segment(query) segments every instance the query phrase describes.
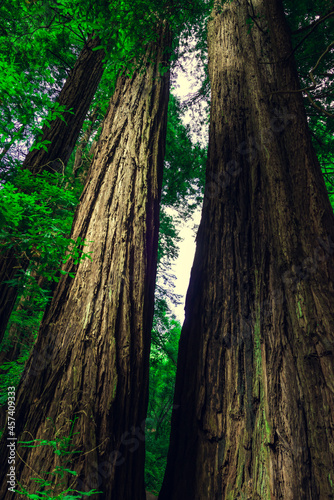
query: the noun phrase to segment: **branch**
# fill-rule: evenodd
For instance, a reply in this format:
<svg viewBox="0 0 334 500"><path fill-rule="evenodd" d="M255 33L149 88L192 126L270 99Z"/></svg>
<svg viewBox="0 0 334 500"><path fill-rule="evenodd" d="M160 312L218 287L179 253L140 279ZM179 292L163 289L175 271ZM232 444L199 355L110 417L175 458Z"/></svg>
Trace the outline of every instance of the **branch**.
<svg viewBox="0 0 334 500"><path fill-rule="evenodd" d="M66 27L76 36L82 41L85 43L87 42L86 37L80 33L80 35L69 26Z"/></svg>
<svg viewBox="0 0 334 500"><path fill-rule="evenodd" d="M57 54L53 52L53 51L48 48L47 47L47 51L48 51L58 59L65 64L65 68L64 68L67 73L69 73L71 70L71 65L68 63Z"/></svg>
<svg viewBox="0 0 334 500"><path fill-rule="evenodd" d="M313 69L310 70L309 74L312 75L312 81L314 81L313 74L313 73L316 69L320 63L323 57L330 51L333 46L334 48L334 42L331 42L333 43L329 44L325 51L322 53Z"/></svg>
<svg viewBox="0 0 334 500"><path fill-rule="evenodd" d="M321 23L330 17L334 14L334 9L331 9L321 18L313 22L307 26L296 30L291 33L293 35L298 34L311 28L312 32L315 27L316 27Z"/></svg>
<svg viewBox="0 0 334 500"><path fill-rule="evenodd" d="M334 41L327 46L327 47L323 53L320 56L314 67L309 71L309 75L311 80L313 84L312 86L301 89L296 90L276 91L271 93L270 95L278 94L293 93L305 92L313 107L324 114L329 117L334 117L334 114L328 112L316 104L311 97L308 92L310 90L314 90L321 84L316 84L313 72L316 70L324 56L334 47Z"/></svg>
<svg viewBox="0 0 334 500"><path fill-rule="evenodd" d="M261 28L257 22L256 17L257 17L255 11L252 1L247 3L249 4L247 5L250 5L253 13L253 16L250 15L251 19L252 19L259 30L263 33L265 33L265 31Z"/></svg>
<svg viewBox="0 0 334 500"><path fill-rule="evenodd" d="M5 156L11 147L23 132L25 127L23 124L16 133L15 133L13 138L6 144L5 144L3 149L0 154L0 160Z"/></svg>
<svg viewBox="0 0 334 500"><path fill-rule="evenodd" d="M312 106L319 111L329 117L334 117L334 114L332 113L327 112L326 110L317 105L311 97L309 93L306 91L305 91L308 98Z"/></svg>
<svg viewBox="0 0 334 500"><path fill-rule="evenodd" d="M334 186L334 183L332 179L334 176L331 176L329 179L328 175L324 174L323 174L327 181L330 185Z"/></svg>

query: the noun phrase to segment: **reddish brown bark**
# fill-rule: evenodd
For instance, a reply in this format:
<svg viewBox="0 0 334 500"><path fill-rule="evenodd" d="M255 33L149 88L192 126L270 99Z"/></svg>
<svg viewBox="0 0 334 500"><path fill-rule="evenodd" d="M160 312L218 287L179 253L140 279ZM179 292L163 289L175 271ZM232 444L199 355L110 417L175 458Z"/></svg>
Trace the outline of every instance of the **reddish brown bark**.
<svg viewBox="0 0 334 500"><path fill-rule="evenodd" d="M44 126L42 130L41 141L52 141L47 146L47 152L43 148L33 150L28 153L23 163L23 167L34 173L40 173L41 171L58 172L63 172L73 150L89 108L103 73L103 66L104 50L93 50L101 43L98 37L89 37L65 83L57 101L61 105L65 106L66 110L63 114L65 122L59 118L50 123L50 127ZM0 343L3 336L17 297L17 288L4 283L15 278L19 270L26 270L29 264L29 260L23 256L15 254L15 248L0 254Z"/></svg>
<svg viewBox="0 0 334 500"><path fill-rule="evenodd" d="M281 0L234 1L216 5L209 26L209 69L212 91L209 152L206 189L201 222L197 238L197 248L186 303L186 313L180 343L170 446L166 473L159 500L269 499L320 500L333 498L334 428L334 285L334 218L318 162L312 146L294 64L289 56L292 51Z"/></svg>
<svg viewBox="0 0 334 500"><path fill-rule="evenodd" d="M37 341L18 390L16 415L17 423L16 432L20 440L35 438L54 439L55 429L49 423L53 421L59 435L69 436L72 421L77 418L74 429L73 448L82 452L69 456L69 468L76 471L78 476L65 477L65 485L82 490L97 488L104 492L99 496L104 499L141 500L145 499L144 478L144 432L148 393L148 368L157 257L159 214L169 89L169 71L160 76L160 68L166 60L165 49L171 42L168 30L164 29L157 42L149 47L146 66L131 77L120 75L104 123L102 132L73 224L72 238L80 237L89 243L85 251L92 251L92 261L86 259L78 264L74 280L66 276L61 280L43 320ZM18 481L32 491L37 487L29 480L33 472L52 471L59 461L51 449L44 447L27 449L20 447L16 468ZM7 499L13 497L8 491L5 477L6 443L2 440L1 497ZM75 267L70 261L65 270L73 271Z"/></svg>

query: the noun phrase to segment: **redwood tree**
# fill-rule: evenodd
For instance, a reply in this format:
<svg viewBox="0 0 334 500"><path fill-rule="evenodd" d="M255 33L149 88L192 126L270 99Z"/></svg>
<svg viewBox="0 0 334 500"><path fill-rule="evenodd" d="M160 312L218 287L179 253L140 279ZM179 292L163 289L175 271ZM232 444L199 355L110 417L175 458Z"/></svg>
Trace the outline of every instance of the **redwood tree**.
<svg viewBox="0 0 334 500"><path fill-rule="evenodd" d="M49 126L45 125L42 130L40 141L48 141L47 150L42 148L34 149L28 153L23 163L23 167L36 174L42 171L60 172L64 170L73 150L93 98L103 73L103 66L104 50L95 50L101 43L98 37L90 36L86 42L57 99L59 105L65 106L65 112L61 114L63 119L59 118L52 121ZM7 281L13 280L20 269L26 270L29 264L27 258L16 255L14 248L0 255L0 343L5 332L8 321L16 300L18 291L16 287L8 284Z"/></svg>
<svg viewBox="0 0 334 500"><path fill-rule="evenodd" d="M209 71L212 92L209 146L205 198L197 240L197 248L186 303L186 312L180 343L169 456L160 500L188 500L252 498L265 499L323 500L334 496L334 314L334 218L317 158L312 147L295 65L292 56L292 47L281 0L233 0L228 2L216 2L208 27Z"/></svg>
<svg viewBox="0 0 334 500"><path fill-rule="evenodd" d="M68 455L70 469L76 471L78 475L65 474L64 486L86 491L96 487L102 492L101 499L144 500L144 429L147 406L148 368L157 256L159 212L169 90L169 74L166 50L171 44L169 30L165 27L147 50L145 64L130 77L126 71L120 74L104 121L103 128L73 225L71 238L86 240L85 252L92 251L92 260L86 259L77 264L69 260L64 271L76 271L75 278L64 275L45 314L33 352L28 362L17 394L16 431L19 440L48 439L71 435L73 448L82 452ZM16 467L16 479L31 492L37 487L29 478L44 471L53 472L60 461L50 446L31 448L20 447ZM7 439L1 443L1 498L10 498L14 495L7 490Z"/></svg>

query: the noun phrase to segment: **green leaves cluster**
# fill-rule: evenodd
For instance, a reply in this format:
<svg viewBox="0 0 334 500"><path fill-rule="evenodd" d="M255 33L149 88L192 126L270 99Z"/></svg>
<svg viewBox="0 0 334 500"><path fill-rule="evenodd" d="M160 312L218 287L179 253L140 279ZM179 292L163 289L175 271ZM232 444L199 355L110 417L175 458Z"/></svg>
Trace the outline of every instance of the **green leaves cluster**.
<svg viewBox="0 0 334 500"><path fill-rule="evenodd" d="M42 117L44 117L60 89L70 67L72 67L83 42L82 38L78 41L68 27L69 20L56 14L51 8L52 2L41 0L34 2L15 0L11 2L1 2L0 7L1 26L0 31L0 69L2 76L0 84L0 147L7 147L15 142L24 140L31 143L31 136L35 135ZM6 156L4 165L8 164L9 160Z"/></svg>
<svg viewBox="0 0 334 500"><path fill-rule="evenodd" d="M62 175L43 172L39 175L32 175L28 170L19 170L13 179L2 187L0 191L0 252L3 253L12 248L19 262L22 259L29 262L29 274L24 273L15 278L12 284L16 284L21 281L25 286L30 274L36 274L49 280L59 281L58 273L61 263L65 258L73 257L76 262L89 255L83 252L84 242L70 240L68 236L71 229L74 210L78 202L79 191L74 187L65 189L65 179Z"/></svg>
<svg viewBox="0 0 334 500"><path fill-rule="evenodd" d="M178 211L182 219L188 218L198 206L202 200L204 188L206 159L206 149L199 144L193 142L191 138L189 125L184 125L182 121L183 114L180 103L176 97L171 94L169 103L165 163L162 193L162 207L172 207Z"/></svg>
<svg viewBox="0 0 334 500"><path fill-rule="evenodd" d="M145 474L146 488L150 491L158 493L161 487L166 465L170 431L171 417L173 406L174 389L176 370L178 346L181 330L181 324L170 316L165 309L160 316L155 315L152 334L152 342L150 362L150 394L148 411L146 423L146 459Z"/></svg>

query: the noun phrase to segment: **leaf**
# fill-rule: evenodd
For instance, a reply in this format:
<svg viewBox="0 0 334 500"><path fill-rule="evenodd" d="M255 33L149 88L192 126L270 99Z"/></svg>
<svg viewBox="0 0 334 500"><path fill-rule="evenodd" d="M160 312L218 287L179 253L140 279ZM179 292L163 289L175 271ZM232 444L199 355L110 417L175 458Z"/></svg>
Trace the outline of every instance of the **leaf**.
<svg viewBox="0 0 334 500"><path fill-rule="evenodd" d="M77 476L77 472L75 471L73 471L69 469L63 469L64 472L67 472L73 475Z"/></svg>

